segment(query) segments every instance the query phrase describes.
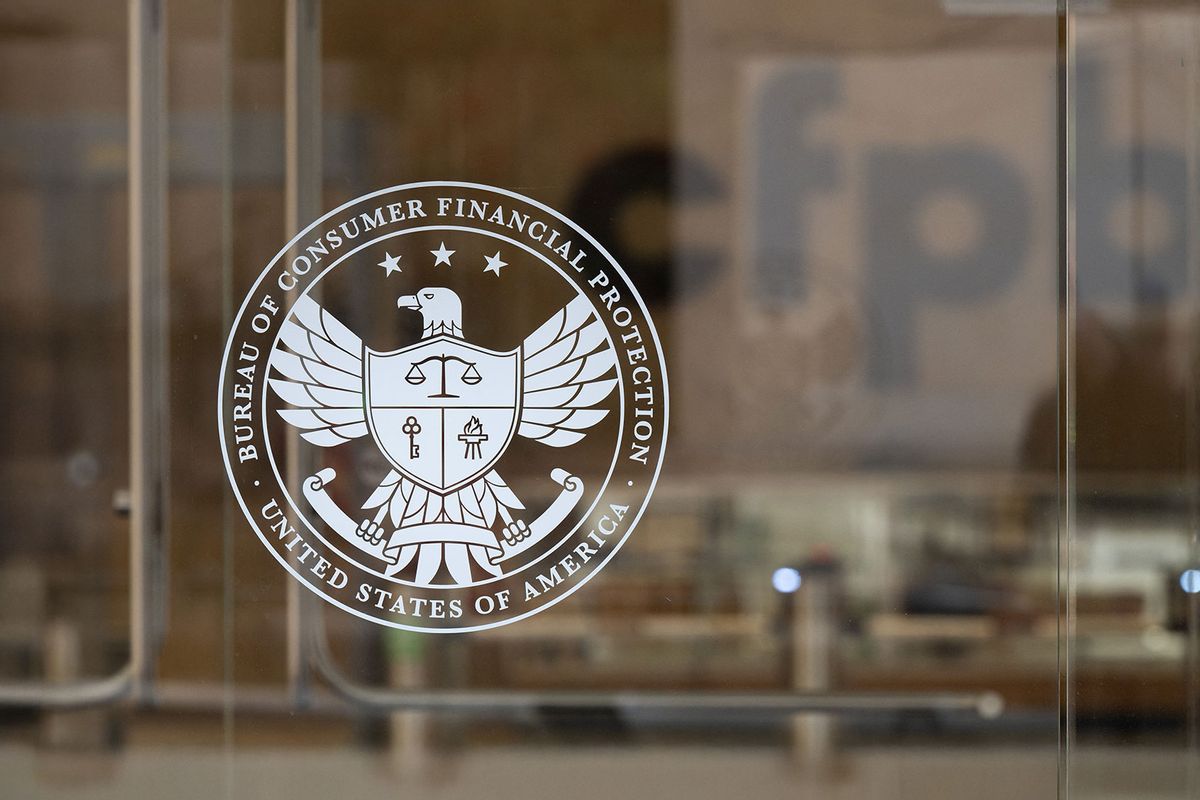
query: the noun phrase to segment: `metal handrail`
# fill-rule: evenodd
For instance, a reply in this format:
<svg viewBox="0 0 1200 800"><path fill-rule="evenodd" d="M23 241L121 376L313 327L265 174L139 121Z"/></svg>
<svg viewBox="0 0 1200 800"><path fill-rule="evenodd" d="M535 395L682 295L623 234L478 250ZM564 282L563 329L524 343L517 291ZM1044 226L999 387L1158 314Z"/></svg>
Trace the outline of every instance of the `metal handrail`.
<svg viewBox="0 0 1200 800"><path fill-rule="evenodd" d="M165 319L167 310L165 233L166 179L165 56L165 0L129 0L129 81L130 341L130 655L126 664L108 677L65 683L29 682L0 684L0 707L80 708L115 702L130 696L145 701L151 697L156 652L164 625L165 593L162 583L167 524L166 460L167 456Z"/></svg>
<svg viewBox="0 0 1200 800"><path fill-rule="evenodd" d="M782 716L804 713L849 714L891 712L970 713L985 719L997 718L1004 708L1003 698L995 692L958 693L815 692L807 691L764 692L652 691L573 691L400 689L365 685L346 676L333 660L322 622L309 628L311 665L337 696L365 710L379 712L404 711L436 711L481 714L498 714L552 710L614 710L624 712L662 711L703 713L720 712L746 712Z"/></svg>
<svg viewBox="0 0 1200 800"><path fill-rule="evenodd" d="M289 234L299 232L319 213L321 185L321 0L288 0L286 7L285 43L285 227ZM297 707L307 707L310 693L308 669L311 658L306 651L305 618L310 614L313 599L298 581L289 581L286 590L287 647L286 666L290 690ZM298 497L302 480L313 471L310 458L300 446L299 432L294 428L288 428L285 472L290 494Z"/></svg>
<svg viewBox="0 0 1200 800"><path fill-rule="evenodd" d="M132 666L128 664L110 677L58 684L42 683L16 683L0 684L0 707L34 707L61 710L86 708L115 702L131 695L134 683Z"/></svg>

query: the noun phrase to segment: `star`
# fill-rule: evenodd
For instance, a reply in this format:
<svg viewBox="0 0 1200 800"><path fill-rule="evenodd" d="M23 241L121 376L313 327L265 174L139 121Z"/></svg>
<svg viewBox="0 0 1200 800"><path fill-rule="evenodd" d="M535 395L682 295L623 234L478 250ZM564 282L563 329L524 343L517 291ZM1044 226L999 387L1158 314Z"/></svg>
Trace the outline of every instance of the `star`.
<svg viewBox="0 0 1200 800"><path fill-rule="evenodd" d="M495 255L486 257L487 264L484 269L485 272L491 272L498 276L500 275L500 272L503 267L507 266L507 263L501 260L499 251L497 251Z"/></svg>
<svg viewBox="0 0 1200 800"><path fill-rule="evenodd" d="M402 256L391 256L390 253L385 252L385 260L377 264L386 270L386 274L389 276L395 272L403 272L398 263Z"/></svg>
<svg viewBox="0 0 1200 800"><path fill-rule="evenodd" d="M435 256L435 267L439 265L444 264L451 267L450 257L457 251L451 250L447 250L444 242L440 242L438 250L431 250L430 253Z"/></svg>

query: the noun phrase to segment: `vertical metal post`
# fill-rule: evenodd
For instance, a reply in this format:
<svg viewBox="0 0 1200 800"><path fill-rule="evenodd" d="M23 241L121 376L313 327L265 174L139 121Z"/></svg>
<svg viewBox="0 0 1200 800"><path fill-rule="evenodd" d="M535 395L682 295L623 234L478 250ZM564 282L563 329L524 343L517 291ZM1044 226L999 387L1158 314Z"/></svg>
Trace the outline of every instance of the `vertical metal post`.
<svg viewBox="0 0 1200 800"><path fill-rule="evenodd" d="M169 427L167 423L168 343L169 339L166 246L166 215L165 0L129 0L129 172L130 342L130 494L131 668L134 699L144 701L152 695L156 651L166 619L165 559L168 524Z"/></svg>
<svg viewBox="0 0 1200 800"><path fill-rule="evenodd" d="M321 36L319 0L287 0L285 57L286 87L286 233L289 238L317 216L320 206L321 174L321 82ZM296 581L287 581L288 651L287 655L289 683L295 702L304 703L309 690L308 643L304 620L309 598L307 591ZM293 429L288 432L286 471L289 490L293 496L300 496L299 487L309 471L301 452L299 435Z"/></svg>
<svg viewBox="0 0 1200 800"><path fill-rule="evenodd" d="M1076 476L1075 447L1076 438L1075 347L1077 289L1076 285L1075 130L1075 26L1072 0L1057 0L1058 50L1057 73L1058 205L1058 255L1059 265L1058 298L1058 427L1057 435L1058 467L1058 559L1057 570L1059 741L1058 764L1058 797L1070 797L1074 733L1074 675L1073 664L1075 637L1075 576L1073 571Z"/></svg>
<svg viewBox="0 0 1200 800"><path fill-rule="evenodd" d="M222 332L231 329L234 316L233 271L233 77L234 73L233 60L233 0L221 0L220 22L221 148L221 262ZM235 761L235 641L234 566L235 550L233 520L240 517L233 501L230 486L224 483L222 511L222 666L223 678L222 709L224 794L228 799L236 796Z"/></svg>
<svg viewBox="0 0 1200 800"><path fill-rule="evenodd" d="M1200 240L1196 216L1200 211L1200 176L1197 172L1200 140L1200 97L1200 75L1196 58L1200 52L1200 13L1194 6L1190 16L1184 99L1185 117L1186 201L1184 219L1188 220L1186 227L1186 303L1191 319L1187 348L1188 366L1185 384L1186 477L1189 517L1189 569L1200 563L1200 445L1196 436L1200 406L1200 355L1197 351L1200 340ZM1200 609L1196 595L1186 593L1186 692L1187 746L1186 797L1200 797L1200 645Z"/></svg>
<svg viewBox="0 0 1200 800"><path fill-rule="evenodd" d="M837 620L834 600L836 573L825 564L802 571L804 582L800 590L793 594L792 669L793 688L801 692L818 695L830 691L833 680L833 658L836 642ZM796 762L816 776L829 770L832 756L833 720L825 715L804 715L793 718L793 744Z"/></svg>

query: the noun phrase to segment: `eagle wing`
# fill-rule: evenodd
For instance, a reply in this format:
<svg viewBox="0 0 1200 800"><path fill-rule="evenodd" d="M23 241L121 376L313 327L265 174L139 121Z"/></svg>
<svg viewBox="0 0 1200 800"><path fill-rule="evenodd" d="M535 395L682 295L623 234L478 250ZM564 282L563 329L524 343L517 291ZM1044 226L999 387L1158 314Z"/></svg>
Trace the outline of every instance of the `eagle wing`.
<svg viewBox="0 0 1200 800"><path fill-rule="evenodd" d="M331 447L368 434L363 401L363 347L361 339L309 297L303 296L295 303L289 316L283 323L280 336L281 345L271 356L270 363L276 375L268 381L276 394L293 408L280 409L279 414L290 424L300 429L302 438L315 445Z"/></svg>
<svg viewBox="0 0 1200 800"><path fill-rule="evenodd" d="M609 395L618 382L615 376L615 353L606 336L604 327L584 297L575 298L526 338L523 348L522 408L518 433L523 436L556 447L570 446L584 438L584 431L602 420L609 411L593 408Z"/></svg>

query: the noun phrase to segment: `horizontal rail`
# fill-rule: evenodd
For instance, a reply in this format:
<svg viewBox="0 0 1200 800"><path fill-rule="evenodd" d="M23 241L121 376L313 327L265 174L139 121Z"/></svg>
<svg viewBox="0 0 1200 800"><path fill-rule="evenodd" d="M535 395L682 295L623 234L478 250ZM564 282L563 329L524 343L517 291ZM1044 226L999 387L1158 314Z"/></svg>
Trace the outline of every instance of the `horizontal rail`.
<svg viewBox="0 0 1200 800"><path fill-rule="evenodd" d="M435 711L477 714L508 714L558 710L695 713L750 713L769 716L784 716L801 713L848 714L893 713L960 713L991 720L1003 711L1003 699L996 693L772 692L707 692L475 690L401 690L363 685L346 677L334 663L323 637L315 637L311 651L314 666L337 698L370 711ZM0 706L69 710L110 704L130 697L133 684L132 671L127 667L106 679L57 684L0 685ZM295 710L298 705L285 694L266 690L224 692L224 687L187 686L162 683L147 706L204 712L232 701L237 710L273 712ZM335 711L329 699L316 695L303 704L308 711Z"/></svg>
<svg viewBox="0 0 1200 800"><path fill-rule="evenodd" d="M552 691L498 690L409 690L368 686L347 678L335 664L322 631L314 625L311 653L313 666L336 695L364 709L383 711L444 711L479 714L524 712L546 710L614 710L626 712L664 711L688 713L749 712L766 715L788 715L800 713L848 714L900 712L965 713L989 719L999 716L1004 706L1002 697L994 692L966 693L751 692Z"/></svg>

